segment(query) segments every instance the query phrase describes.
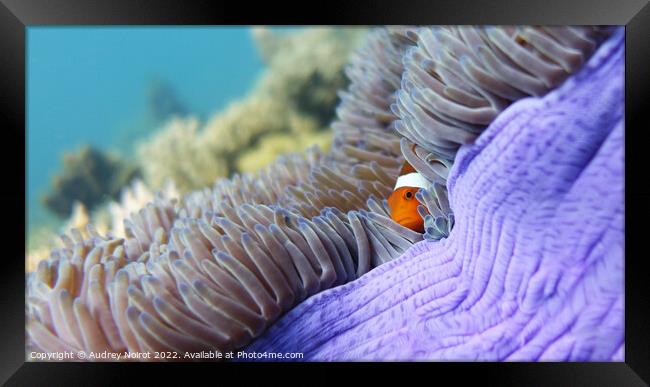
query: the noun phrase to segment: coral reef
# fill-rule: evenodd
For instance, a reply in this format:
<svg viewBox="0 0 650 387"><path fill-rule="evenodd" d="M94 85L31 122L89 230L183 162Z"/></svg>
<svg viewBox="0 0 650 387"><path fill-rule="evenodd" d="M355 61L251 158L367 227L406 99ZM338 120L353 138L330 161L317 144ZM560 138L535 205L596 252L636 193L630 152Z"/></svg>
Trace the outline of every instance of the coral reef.
<svg viewBox="0 0 650 387"><path fill-rule="evenodd" d="M174 116L184 116L189 113L187 108L178 95L176 91L170 83L160 78L154 78L149 83L147 90L147 94L148 110L155 122L160 123Z"/></svg>
<svg viewBox="0 0 650 387"><path fill-rule="evenodd" d="M263 76L258 87L260 94L280 99L289 108L314 120L318 128L325 128L333 118L338 100L337 92L348 85L343 69L352 50L357 47L366 31L361 28L315 28L296 33L274 33L267 29L258 27L253 29L253 36L269 68L268 75ZM261 34L265 39L260 39Z"/></svg>
<svg viewBox="0 0 650 387"><path fill-rule="evenodd" d="M165 179L172 178L183 193L213 184L217 178L230 176L236 172L247 172L271 162L291 145L296 145L291 151L303 150L306 145L328 143L326 128L333 116L337 101L337 91L345 86L347 81L342 69L351 51L358 45L366 30L359 28L312 28L284 34L258 28L253 34L268 66L256 85L246 97L227 106L225 110L214 115L202 125L194 118L174 120L149 140L142 143L138 151L146 184L157 189ZM254 163L250 154L256 151ZM294 141L286 141L288 136L294 137ZM283 142L284 146L277 146L277 142Z"/></svg>
<svg viewBox="0 0 650 387"><path fill-rule="evenodd" d="M247 351L302 352L306 360L413 360L622 361L624 350L624 223L623 178L624 94L624 31L620 28L577 75L544 97L522 100L505 110L471 146L461 147L449 177L448 188L457 223L449 238L438 242L426 241L414 245L403 256L376 269L351 284L322 292L292 310L249 347Z"/></svg>
<svg viewBox="0 0 650 387"><path fill-rule="evenodd" d="M143 173L143 177L148 186L159 188L164 181L171 178L183 191L187 191L202 181L205 185L213 183L215 176L222 176L228 173L228 168L225 162L216 162L209 151L196 140L200 124L197 118L173 118L160 132L138 147L138 156ZM211 168L204 167L212 162Z"/></svg>
<svg viewBox="0 0 650 387"><path fill-rule="evenodd" d="M241 153L236 164L236 170L243 172L255 173L268 164L267 159L258 157L261 154L266 155L271 154L278 155L291 153L297 151L304 151L314 145L325 151L329 150L331 143L331 133L324 131L314 134L300 134L294 135L289 133L285 134L279 134L265 137L255 146Z"/></svg>
<svg viewBox="0 0 650 387"><path fill-rule="evenodd" d="M63 158L63 169L52 181L52 190L42 198L44 205L51 211L63 219L72 214L74 202L82 202L87 209L92 209L108 199L116 197L124 186L139 175L139 169L115 155L109 154L89 146L85 146L75 153L64 153Z"/></svg>
<svg viewBox="0 0 650 387"><path fill-rule="evenodd" d="M621 201L595 201L596 194L615 197L622 195L621 115L622 109L621 32L602 48L584 69L546 97L521 100L499 115L473 146L462 147L455 163L429 157L430 151L417 142L414 153L425 176L439 176L417 198L430 209L424 235L441 240L420 242L423 236L390 220L386 201L410 144L397 135L395 121L405 119L395 107L404 88L405 58L418 46L423 29L396 27L372 31L345 71L352 80L338 107L331 150L325 154L311 147L305 153L284 155L255 174L242 173L176 199L160 195L124 220L124 237L100 233L89 225L87 239L75 228L28 279L27 298L28 344L42 351L198 351L204 349L239 350L260 336L248 350L280 349L304 352L308 359L443 358L527 359L560 357L598 360L620 352L622 283L615 277L622 273ZM189 150L208 149L227 152L229 145L246 142L260 133L207 125L196 137L218 133L223 143L213 140L199 146L175 145ZM594 301L585 299L581 285L598 294ZM559 228L568 226L573 233L556 234ZM597 90L603 99L587 98ZM186 157L180 154L162 152L167 157ZM550 343L564 333L558 345Z"/></svg>

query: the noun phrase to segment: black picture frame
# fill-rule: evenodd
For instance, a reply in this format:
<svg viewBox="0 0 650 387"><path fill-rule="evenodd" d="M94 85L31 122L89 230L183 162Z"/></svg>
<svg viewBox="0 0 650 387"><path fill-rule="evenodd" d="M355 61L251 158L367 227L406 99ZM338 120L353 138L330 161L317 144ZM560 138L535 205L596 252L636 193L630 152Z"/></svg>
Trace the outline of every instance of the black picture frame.
<svg viewBox="0 0 650 387"><path fill-rule="evenodd" d="M0 105L5 147L1 153L6 179L0 194L3 200L5 232L2 236L5 253L0 295L2 308L0 380L11 385L27 385L109 384L124 377L123 370L135 367L116 364L43 363L25 362L24 263L17 224L25 226L27 206L25 172L26 149L25 100L26 27L40 25L129 25L298 24L370 25L381 24L604 24L626 26L626 90L625 260L625 363L410 363L406 364L382 363L380 369L391 374L409 372L418 368L437 380L443 373L452 376L455 383L466 378L503 385L647 385L650 381L650 356L647 271L643 251L647 228L645 220L650 213L650 191L643 182L648 173L643 162L646 156L644 149L648 128L645 114L650 100L650 7L647 0L545 0L527 1L505 0L475 1L463 0L359 1L290 4L283 7L274 2L268 10L260 4L228 1L76 0L0 0ZM182 363L155 368L164 375L206 370L213 374L216 366L221 373L228 366L244 377L263 375L272 370L291 372L303 366L292 364L193 365L192 371L186 370ZM377 373L377 368L365 363L310 363L324 379L335 377L324 368L363 368L355 371L364 375ZM248 367L263 367L262 372L247 372ZM25 218L20 212L21 201L25 207Z"/></svg>

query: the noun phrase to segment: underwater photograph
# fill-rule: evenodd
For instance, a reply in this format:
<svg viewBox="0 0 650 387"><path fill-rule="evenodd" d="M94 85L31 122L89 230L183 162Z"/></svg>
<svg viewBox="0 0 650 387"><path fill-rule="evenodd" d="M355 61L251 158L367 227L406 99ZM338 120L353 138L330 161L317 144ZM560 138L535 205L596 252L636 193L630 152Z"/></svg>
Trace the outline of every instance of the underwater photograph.
<svg viewBox="0 0 650 387"><path fill-rule="evenodd" d="M33 26L26 28L26 181L25 302L26 360L31 362L278 361L515 361L624 362L624 215L625 29L621 26L440 26Z"/></svg>

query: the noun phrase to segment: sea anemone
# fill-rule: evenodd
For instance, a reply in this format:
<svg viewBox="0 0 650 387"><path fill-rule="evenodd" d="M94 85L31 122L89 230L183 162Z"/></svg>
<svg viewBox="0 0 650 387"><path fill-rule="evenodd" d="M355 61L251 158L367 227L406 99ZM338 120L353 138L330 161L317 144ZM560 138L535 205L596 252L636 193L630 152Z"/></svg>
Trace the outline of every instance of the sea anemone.
<svg viewBox="0 0 650 387"><path fill-rule="evenodd" d="M166 179L172 178L182 193L212 185L217 178L232 176L235 172L253 172L261 166L269 164L284 151L284 147L272 146L288 136L301 139L292 143L283 142L293 147L292 151L302 151L307 145L329 143L332 135L328 125L334 117L337 100L337 91L346 86L347 82L343 69L352 50L358 46L367 30L362 28L318 28L303 29L290 33L275 33L267 29L255 28L254 36L267 66L249 93L208 118L204 123L193 117L178 118L167 123L159 132L140 144L137 151L145 182L151 187L158 189Z"/></svg>
<svg viewBox="0 0 650 387"><path fill-rule="evenodd" d="M160 195L124 221L124 237L101 235L90 225L87 239L77 229L62 237L64 247L54 250L27 279L27 313L29 344L42 351L76 350L117 352L231 350L244 347L287 311L315 293L348 282L401 255L423 236L390 220L386 198L392 190L401 162L408 159L431 183L431 187L418 193L417 198L430 212L425 216L425 238L440 239L449 235L454 220L445 187L456 147L471 137L441 135L434 127L430 133L407 117L415 106L420 120L424 114L459 126L452 131L479 134L478 123L464 124L463 118L479 117L487 123L475 92L449 78L422 78L422 82L447 82L454 103L468 103L481 112L463 117L428 104L428 100L404 95L430 95L409 83L411 59L429 37L424 28L396 27L373 30L346 70L351 82L337 110L338 120L331 125L335 135L330 152L323 154L315 147L302 154L286 154L256 174L243 173L217 180L213 187L195 191L177 200ZM444 146L430 147L439 136ZM554 73L546 80L555 81L562 78ZM450 139L461 140L449 146Z"/></svg>
<svg viewBox="0 0 650 387"><path fill-rule="evenodd" d="M441 184L440 188L429 192L429 196L446 195L446 180L459 147L473 142L498 115L513 102L528 96L541 96L561 83L581 66L594 51L598 45L612 30L606 27L462 26L436 26L410 30L409 35L417 44L409 48L403 56L403 72L399 91L391 108L397 119L392 122L394 128L402 137L401 150L407 161L432 184ZM422 211L426 224L440 231L425 233L425 238L439 239L447 235L453 224L453 218L429 215ZM432 204L446 200L442 198ZM416 143L415 150L410 147Z"/></svg>
<svg viewBox="0 0 650 387"><path fill-rule="evenodd" d="M576 74L547 95L520 100L501 113L474 144L461 147L447 181L450 204L454 211L454 229L446 240L418 242L399 258L377 268L352 283L321 292L291 310L244 350L249 354L238 359L252 359L255 354L301 352L307 361L432 361L623 361L625 352L625 205L624 201L625 141L625 28L619 27Z"/></svg>
<svg viewBox="0 0 650 387"><path fill-rule="evenodd" d="M89 225L90 238L84 240L79 230L72 230L70 236L63 236L64 247L53 251L49 259L40 263L28 284L28 330L31 344L43 350L71 349L120 351L163 350L186 351L201 348L227 350L241 347L257 336L278 317L305 298L324 289L345 283L398 256L422 236L393 222L388 215L385 199L394 181L394 173L399 166L399 139L385 129L387 121L381 117L381 127L357 129L359 137L340 135L331 153L324 156L314 147L304 155L286 155L255 175L246 173L217 181L213 188L191 193L178 202L160 196L124 221L125 238L102 237ZM379 107L388 112L391 100L387 98ZM399 52L393 52L392 64L399 65ZM384 50L374 52L387 59ZM388 34L389 39L397 39L400 35ZM391 68L397 77L401 69ZM342 114L341 122L350 117Z"/></svg>
<svg viewBox="0 0 650 387"><path fill-rule="evenodd" d="M218 182L214 190L190 194L184 204L158 198L125 221L125 239L102 237L89 225L90 238L84 240L79 231L73 228L70 236L63 236L64 248L53 250L50 259L41 262L28 283L28 330L32 344L44 351L71 350L100 351L191 351L203 349L233 350L247 344L283 313L307 297L329 287L343 284L396 257L422 237L418 234L393 223L387 216L384 206L372 198L368 200L368 210L345 214L336 208L324 207L319 215L308 219L279 206L257 203L250 198L273 197L278 194L271 186L263 195L258 190L266 188L261 178L242 177L241 189L234 189L228 180ZM276 163L283 166L273 181L290 181L296 166L287 158Z"/></svg>
<svg viewBox="0 0 650 387"><path fill-rule="evenodd" d="M439 157L452 161L459 146L473 142L489 123L512 102L528 96L541 96L564 81L569 75L578 69L593 52L609 29L596 27L535 27L529 26L497 27L446 26L421 28L417 30L417 45L408 50L403 59L405 67L397 100L393 108L400 119L395 122L395 128L401 135Z"/></svg>

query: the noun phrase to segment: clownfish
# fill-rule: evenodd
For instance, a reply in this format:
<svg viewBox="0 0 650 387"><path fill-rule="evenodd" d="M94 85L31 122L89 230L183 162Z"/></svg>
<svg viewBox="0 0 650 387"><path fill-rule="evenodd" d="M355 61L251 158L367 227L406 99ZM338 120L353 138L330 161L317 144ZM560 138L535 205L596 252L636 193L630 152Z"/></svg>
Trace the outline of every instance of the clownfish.
<svg viewBox="0 0 650 387"><path fill-rule="evenodd" d="M418 172L406 161L405 161L401 169L393 191L387 200L391 211L391 216L392 220L407 228L420 233L424 232L424 221L418 212L417 209L420 204L414 195L422 188L426 188L427 182L422 175Z"/></svg>

